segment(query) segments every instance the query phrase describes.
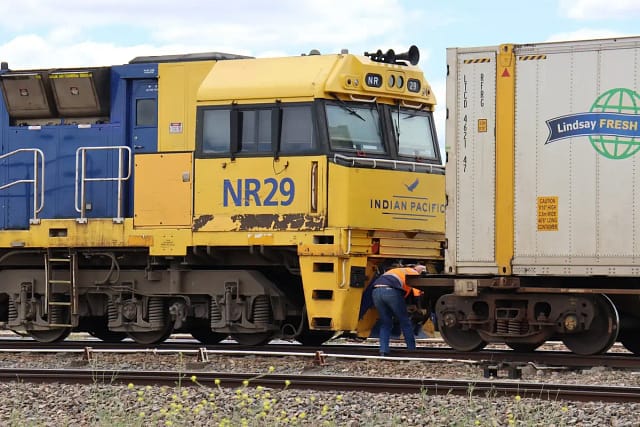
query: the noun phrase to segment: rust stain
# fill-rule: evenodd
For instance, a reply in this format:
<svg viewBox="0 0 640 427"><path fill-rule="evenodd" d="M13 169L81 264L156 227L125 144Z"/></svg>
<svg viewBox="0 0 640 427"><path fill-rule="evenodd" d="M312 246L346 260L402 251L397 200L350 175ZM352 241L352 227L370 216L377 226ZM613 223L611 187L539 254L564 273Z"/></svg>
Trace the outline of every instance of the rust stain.
<svg viewBox="0 0 640 427"><path fill-rule="evenodd" d="M202 215L195 219L192 227L192 231L197 231L204 226L215 217L212 215L206 214L208 215Z"/></svg>
<svg viewBox="0 0 640 427"><path fill-rule="evenodd" d="M241 214L239 215L234 215L230 218L239 226L238 230L253 230L257 229L280 230L320 230L324 228L325 219L324 216L313 216L305 214L286 214L282 215L274 214Z"/></svg>

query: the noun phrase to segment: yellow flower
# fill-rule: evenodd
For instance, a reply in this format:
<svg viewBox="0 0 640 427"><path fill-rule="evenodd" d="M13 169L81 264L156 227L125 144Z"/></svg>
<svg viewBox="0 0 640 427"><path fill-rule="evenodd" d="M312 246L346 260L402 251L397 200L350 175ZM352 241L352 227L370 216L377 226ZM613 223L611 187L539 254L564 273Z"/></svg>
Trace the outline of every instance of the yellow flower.
<svg viewBox="0 0 640 427"><path fill-rule="evenodd" d="M134 384L133 383L129 383L127 386L130 390L134 388Z"/></svg>
<svg viewBox="0 0 640 427"><path fill-rule="evenodd" d="M243 386L247 387L249 385L249 381L247 380L245 380L242 382Z"/></svg>
<svg viewBox="0 0 640 427"><path fill-rule="evenodd" d="M145 413L144 412L141 412L137 415L141 418L144 418L145 417Z"/></svg>
<svg viewBox="0 0 640 427"><path fill-rule="evenodd" d="M515 421L513 419L509 419L509 425L515 425Z"/></svg>
<svg viewBox="0 0 640 427"><path fill-rule="evenodd" d="M568 411L568 407L566 406L564 406L561 408L563 412L567 412Z"/></svg>
<svg viewBox="0 0 640 427"><path fill-rule="evenodd" d="M172 426L173 424L173 422L169 420L167 420L166 422L165 420L165 425L168 426Z"/></svg>
<svg viewBox="0 0 640 427"><path fill-rule="evenodd" d="M140 402L144 401L144 398L143 397L139 397L138 396L137 401Z"/></svg>
<svg viewBox="0 0 640 427"><path fill-rule="evenodd" d="M191 381L195 383L196 381L197 383L197 377L196 375L192 375L191 377Z"/></svg>
<svg viewBox="0 0 640 427"><path fill-rule="evenodd" d="M148 384L145 388L147 389L145 390L150 390L153 388L149 385Z"/></svg>
<svg viewBox="0 0 640 427"><path fill-rule="evenodd" d="M304 419L306 417L306 413L305 412L301 412L298 416L299 418Z"/></svg>
<svg viewBox="0 0 640 427"><path fill-rule="evenodd" d="M285 379L285 386L288 387L291 385L291 381L287 379L286 381Z"/></svg>
<svg viewBox="0 0 640 427"><path fill-rule="evenodd" d="M188 392L187 390L183 390L182 392L182 396L186 397L188 396Z"/></svg>
<svg viewBox="0 0 640 427"><path fill-rule="evenodd" d="M219 386L221 382L219 378L218 380L217 377L214 381L215 385Z"/></svg>
<svg viewBox="0 0 640 427"><path fill-rule="evenodd" d="M340 394L336 396L336 400L339 401L341 401L343 398L344 397Z"/></svg>
<svg viewBox="0 0 640 427"><path fill-rule="evenodd" d="M310 399L311 402L315 402L316 399L315 396L311 396Z"/></svg>
<svg viewBox="0 0 640 427"><path fill-rule="evenodd" d="M172 400L177 400L178 398L179 397L175 394L172 394L171 396Z"/></svg>
<svg viewBox="0 0 640 427"><path fill-rule="evenodd" d="M480 421L479 420L475 420L475 425L480 425Z"/></svg>
<svg viewBox="0 0 640 427"><path fill-rule="evenodd" d="M268 371L269 373L270 371L270 373L275 371L275 367L273 366L269 366Z"/></svg>
<svg viewBox="0 0 640 427"><path fill-rule="evenodd" d="M257 392L258 391L262 391L263 390L263 386L260 386L260 385L256 387Z"/></svg>
<svg viewBox="0 0 640 427"><path fill-rule="evenodd" d="M520 395L516 395L515 398L515 400L519 402L521 400L521 396Z"/></svg>

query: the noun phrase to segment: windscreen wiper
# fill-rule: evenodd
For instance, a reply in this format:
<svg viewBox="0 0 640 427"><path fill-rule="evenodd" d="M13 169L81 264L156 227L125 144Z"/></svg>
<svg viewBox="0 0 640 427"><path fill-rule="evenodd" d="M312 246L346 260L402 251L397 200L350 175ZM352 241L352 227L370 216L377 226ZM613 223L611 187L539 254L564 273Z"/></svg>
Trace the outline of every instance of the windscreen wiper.
<svg viewBox="0 0 640 427"><path fill-rule="evenodd" d="M366 122L366 119L363 117L356 111L350 107L336 95L337 94L332 93L333 98L337 101L342 108L350 114L354 115L360 119Z"/></svg>
<svg viewBox="0 0 640 427"><path fill-rule="evenodd" d="M414 112L409 113L408 112L406 117L403 118L406 119L407 119L415 117L419 115L418 113L422 112L426 108L426 104L423 105L423 106L416 110L413 110ZM407 111L409 110L404 110Z"/></svg>

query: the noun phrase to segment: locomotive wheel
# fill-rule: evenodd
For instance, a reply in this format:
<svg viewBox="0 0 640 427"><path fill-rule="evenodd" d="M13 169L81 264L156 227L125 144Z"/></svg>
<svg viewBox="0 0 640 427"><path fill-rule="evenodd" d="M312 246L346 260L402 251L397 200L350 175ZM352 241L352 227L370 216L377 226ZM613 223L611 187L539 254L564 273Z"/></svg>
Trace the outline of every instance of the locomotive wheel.
<svg viewBox="0 0 640 427"><path fill-rule="evenodd" d="M592 355L606 352L615 342L617 338L619 329L619 316L616 307L606 295L596 295L595 299L596 313L589 330L573 334L567 334L562 337L563 342L573 353L581 355Z"/></svg>
<svg viewBox="0 0 640 427"><path fill-rule="evenodd" d="M127 337L127 333L123 332L119 332L111 331L106 328L102 328L98 329L97 328L89 332L90 335L103 341L109 343L115 343L120 342Z"/></svg>
<svg viewBox="0 0 640 427"><path fill-rule="evenodd" d="M257 346L264 345L269 343L273 337L273 333L269 332L265 332L261 333L253 333L235 334L231 334L231 338L237 341L240 345L253 346Z"/></svg>
<svg viewBox="0 0 640 427"><path fill-rule="evenodd" d="M162 322L163 326L156 330L146 331L127 331L127 335L137 343L143 345L150 345L162 342L169 337L173 330L174 324L169 313L166 303L163 299L156 297L150 297L148 305L148 321Z"/></svg>
<svg viewBox="0 0 640 427"><path fill-rule="evenodd" d="M71 332L71 328L56 328L58 329L42 330L31 330L27 331L30 336L35 340L42 343L52 343L64 340Z"/></svg>
<svg viewBox="0 0 640 427"><path fill-rule="evenodd" d="M516 352L525 353L533 352L534 351L543 344L543 342L537 343L524 343L506 342L506 345Z"/></svg>
<svg viewBox="0 0 640 427"><path fill-rule="evenodd" d="M445 342L454 349L460 351L478 351L482 349L486 346L486 342L482 339L476 331L472 330L463 330L454 326L455 327L449 327L442 325L440 327L440 333Z"/></svg>
<svg viewBox="0 0 640 427"><path fill-rule="evenodd" d="M317 346L321 345L332 338L335 332L332 331L304 331L295 339L305 346Z"/></svg>
<svg viewBox="0 0 640 427"><path fill-rule="evenodd" d="M217 333L208 328L202 327L204 328L195 328L190 331L191 334L195 339L204 344L211 345L217 344L219 343L228 337L228 334L222 333Z"/></svg>
<svg viewBox="0 0 640 427"><path fill-rule="evenodd" d="M151 331L137 332L139 331L130 331L125 334L132 339L137 343L143 345L150 345L160 343L166 340L170 336L173 329L173 324L169 322L167 326L159 330Z"/></svg>

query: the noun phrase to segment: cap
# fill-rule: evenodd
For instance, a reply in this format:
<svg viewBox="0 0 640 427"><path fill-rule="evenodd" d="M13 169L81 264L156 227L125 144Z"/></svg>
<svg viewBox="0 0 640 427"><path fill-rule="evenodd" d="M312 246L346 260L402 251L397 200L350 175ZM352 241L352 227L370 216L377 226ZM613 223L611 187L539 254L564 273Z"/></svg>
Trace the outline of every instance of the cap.
<svg viewBox="0 0 640 427"><path fill-rule="evenodd" d="M426 267L423 265L419 264L417 265L416 265L412 268L415 270L419 273L421 274L426 271Z"/></svg>

